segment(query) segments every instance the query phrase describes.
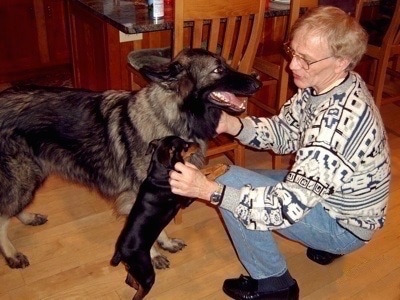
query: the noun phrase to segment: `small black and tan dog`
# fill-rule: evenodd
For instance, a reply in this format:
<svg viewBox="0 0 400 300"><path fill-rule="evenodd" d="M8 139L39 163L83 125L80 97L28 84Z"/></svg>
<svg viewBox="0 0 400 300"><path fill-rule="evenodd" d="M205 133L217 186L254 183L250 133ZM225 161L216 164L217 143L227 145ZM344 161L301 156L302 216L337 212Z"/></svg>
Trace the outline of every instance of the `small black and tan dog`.
<svg viewBox="0 0 400 300"><path fill-rule="evenodd" d="M149 145L147 154L153 153L149 168L147 177L140 186L137 198L129 214L124 227L116 243L116 249L111 261L111 265L116 266L122 261L125 265L127 272L126 283L137 290L133 300L143 299L149 292L155 281L155 273L151 258L150 251L153 244L161 232L176 215L180 208L188 206L194 199L176 195L171 192L171 188L169 184L169 173L177 162L183 162L189 159L190 156L198 151L199 144L188 142L177 136L168 136L164 138L153 140ZM208 177L213 179L226 172L228 165L217 165L213 167L202 170Z"/></svg>

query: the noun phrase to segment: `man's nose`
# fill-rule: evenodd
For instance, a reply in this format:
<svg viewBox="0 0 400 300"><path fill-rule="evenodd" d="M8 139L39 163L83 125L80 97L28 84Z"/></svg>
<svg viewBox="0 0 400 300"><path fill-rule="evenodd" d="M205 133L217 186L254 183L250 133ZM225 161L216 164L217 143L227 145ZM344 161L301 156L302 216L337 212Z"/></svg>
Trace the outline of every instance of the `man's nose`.
<svg viewBox="0 0 400 300"><path fill-rule="evenodd" d="M302 69L302 68L296 56L293 56L289 63L289 69L292 70L298 70Z"/></svg>

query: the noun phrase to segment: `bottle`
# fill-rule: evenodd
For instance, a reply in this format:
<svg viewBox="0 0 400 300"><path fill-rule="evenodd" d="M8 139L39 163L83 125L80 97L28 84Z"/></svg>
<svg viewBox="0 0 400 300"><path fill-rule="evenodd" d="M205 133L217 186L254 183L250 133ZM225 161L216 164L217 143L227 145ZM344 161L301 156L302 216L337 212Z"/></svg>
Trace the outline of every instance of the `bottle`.
<svg viewBox="0 0 400 300"><path fill-rule="evenodd" d="M164 18L164 0L152 0L153 8L152 15L153 19L160 19Z"/></svg>

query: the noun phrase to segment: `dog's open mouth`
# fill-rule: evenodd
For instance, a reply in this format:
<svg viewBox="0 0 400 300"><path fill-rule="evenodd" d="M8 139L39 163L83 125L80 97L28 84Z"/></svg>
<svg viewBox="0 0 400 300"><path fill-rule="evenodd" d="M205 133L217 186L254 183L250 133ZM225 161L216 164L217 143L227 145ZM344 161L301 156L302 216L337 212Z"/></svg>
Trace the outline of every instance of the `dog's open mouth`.
<svg viewBox="0 0 400 300"><path fill-rule="evenodd" d="M236 112L241 112L245 111L246 107L246 101L245 99L241 99L237 97L233 94L228 92L222 92L218 91L220 92L214 92L210 93L209 99L214 103L220 106L222 106L227 107Z"/></svg>

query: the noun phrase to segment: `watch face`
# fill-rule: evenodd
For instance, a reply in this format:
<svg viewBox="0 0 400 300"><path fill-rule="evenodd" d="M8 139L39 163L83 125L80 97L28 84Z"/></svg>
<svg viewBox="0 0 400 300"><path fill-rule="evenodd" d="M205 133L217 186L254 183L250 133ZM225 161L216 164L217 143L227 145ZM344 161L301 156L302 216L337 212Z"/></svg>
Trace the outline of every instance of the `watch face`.
<svg viewBox="0 0 400 300"><path fill-rule="evenodd" d="M210 202L215 205L219 205L221 203L223 191L224 191L224 186L221 184L219 184L217 191L213 192L210 198Z"/></svg>
<svg viewBox="0 0 400 300"><path fill-rule="evenodd" d="M210 202L213 204L218 204L220 202L221 198L221 194L220 194L216 192L215 192L211 195Z"/></svg>

